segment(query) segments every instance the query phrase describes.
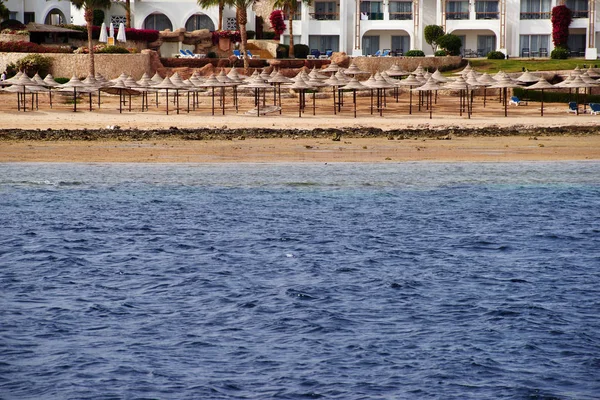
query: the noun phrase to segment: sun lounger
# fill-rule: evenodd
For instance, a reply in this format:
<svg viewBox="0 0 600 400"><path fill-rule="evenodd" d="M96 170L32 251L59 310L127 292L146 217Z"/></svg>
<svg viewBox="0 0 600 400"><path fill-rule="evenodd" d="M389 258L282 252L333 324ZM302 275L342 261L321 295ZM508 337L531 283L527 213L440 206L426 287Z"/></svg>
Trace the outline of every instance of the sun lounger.
<svg viewBox="0 0 600 400"><path fill-rule="evenodd" d="M236 49L233 50L233 55L234 55L239 59L243 58L242 57L240 50Z"/></svg>
<svg viewBox="0 0 600 400"><path fill-rule="evenodd" d="M591 103L589 104L592 116L593 115L598 115L600 112L600 103Z"/></svg>
<svg viewBox="0 0 600 400"><path fill-rule="evenodd" d="M569 113L573 113L578 114L578 107L576 102L570 102L569 101L568 106L569 107L567 111Z"/></svg>
<svg viewBox="0 0 600 400"><path fill-rule="evenodd" d="M512 96L509 102L509 104L513 105L517 105L518 106L523 104L523 103L518 97L514 96Z"/></svg>

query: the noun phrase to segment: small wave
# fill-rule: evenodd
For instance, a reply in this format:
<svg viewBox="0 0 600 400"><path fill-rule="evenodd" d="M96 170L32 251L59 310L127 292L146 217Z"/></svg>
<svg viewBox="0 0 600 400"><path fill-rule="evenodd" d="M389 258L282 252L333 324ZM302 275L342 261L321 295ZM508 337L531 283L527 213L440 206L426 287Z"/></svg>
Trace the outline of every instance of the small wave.
<svg viewBox="0 0 600 400"><path fill-rule="evenodd" d="M289 289L286 291L286 295L300 300L317 300L318 298L308 294L293 289Z"/></svg>

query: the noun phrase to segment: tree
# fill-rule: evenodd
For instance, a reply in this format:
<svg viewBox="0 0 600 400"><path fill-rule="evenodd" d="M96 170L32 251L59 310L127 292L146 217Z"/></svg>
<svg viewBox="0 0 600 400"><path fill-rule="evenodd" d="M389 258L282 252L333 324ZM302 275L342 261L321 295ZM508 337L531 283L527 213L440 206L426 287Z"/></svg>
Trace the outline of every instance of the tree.
<svg viewBox="0 0 600 400"><path fill-rule="evenodd" d="M3 0L0 0L0 20L4 20L9 18L9 11L3 3Z"/></svg>
<svg viewBox="0 0 600 400"><path fill-rule="evenodd" d="M553 8L551 13L552 33L552 37L555 47L567 48L567 45L569 33L569 26L572 20L572 14L570 9L564 5L560 5Z"/></svg>
<svg viewBox="0 0 600 400"><path fill-rule="evenodd" d="M278 8L282 8L288 17L289 43L289 55L292 59L294 56L294 50L293 27L293 15L297 12L298 4L301 2L308 6L312 4L312 0L273 0L273 6Z"/></svg>
<svg viewBox="0 0 600 400"><path fill-rule="evenodd" d="M222 30L223 24L222 25L223 17L223 13L225 5L232 5L233 2L230 0L197 0L197 4L202 7L206 8L214 6L218 6L218 31Z"/></svg>
<svg viewBox="0 0 600 400"><path fill-rule="evenodd" d="M247 72L249 66L248 57L246 49L247 41L247 34L246 25L248 21L247 9L254 4L255 0L229 0L236 9L236 16L237 22L239 29L241 38L240 49L242 54L244 58L244 71Z"/></svg>
<svg viewBox="0 0 600 400"><path fill-rule="evenodd" d="M462 45L462 41L458 36L451 34L445 34L437 39L437 43L440 48L444 50L449 54L454 56L460 54L460 49Z"/></svg>
<svg viewBox="0 0 600 400"><path fill-rule="evenodd" d="M442 27L437 25L427 25L424 29L424 37L427 43L431 46L434 53L437 49L438 45L438 39L444 35L445 33Z"/></svg>
<svg viewBox="0 0 600 400"><path fill-rule="evenodd" d="M86 22L87 28L88 37L89 59L89 72L91 75L95 75L94 53L92 39L92 31L94 10L108 8L111 2L110 0L71 0L71 3L78 9L84 9L84 17Z"/></svg>

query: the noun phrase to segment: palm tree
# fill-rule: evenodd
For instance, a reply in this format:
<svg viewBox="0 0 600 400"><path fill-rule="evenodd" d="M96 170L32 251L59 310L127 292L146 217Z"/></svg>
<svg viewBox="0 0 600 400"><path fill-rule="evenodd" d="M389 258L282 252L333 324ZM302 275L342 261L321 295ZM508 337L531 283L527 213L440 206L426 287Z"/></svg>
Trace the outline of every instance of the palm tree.
<svg viewBox="0 0 600 400"><path fill-rule="evenodd" d="M9 17L9 11L3 3L3 0L0 0L0 20L8 19Z"/></svg>
<svg viewBox="0 0 600 400"><path fill-rule="evenodd" d="M93 14L95 9L99 9L108 8L111 2L110 0L71 0L71 3L78 9L84 9L84 17L86 22L87 28L88 38L89 58L90 56L89 72L91 75L95 75L94 53L93 48L92 40L92 36Z"/></svg>
<svg viewBox="0 0 600 400"><path fill-rule="evenodd" d="M229 0L197 0L198 5L204 8L212 7L213 6L218 6L218 26L217 30L222 30L223 13L225 5L231 5L233 1Z"/></svg>
<svg viewBox="0 0 600 400"><path fill-rule="evenodd" d="M246 53L247 35L246 25L248 21L247 9L254 4L255 0L229 0L236 9L236 16L237 22L239 29L241 38L240 49L244 59L244 70L246 74L249 66L247 51Z"/></svg>
<svg viewBox="0 0 600 400"><path fill-rule="evenodd" d="M281 8L288 17L289 43L289 57L294 58L294 50L293 27L293 15L296 13L299 3L302 2L308 6L312 4L312 0L274 0L272 5L276 8Z"/></svg>

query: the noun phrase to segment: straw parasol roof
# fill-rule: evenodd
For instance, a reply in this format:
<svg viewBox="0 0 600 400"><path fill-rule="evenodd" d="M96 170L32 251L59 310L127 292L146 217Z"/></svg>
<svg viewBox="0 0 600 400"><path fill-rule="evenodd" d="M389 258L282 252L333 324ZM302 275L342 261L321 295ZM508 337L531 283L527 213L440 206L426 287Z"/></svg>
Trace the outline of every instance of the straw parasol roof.
<svg viewBox="0 0 600 400"><path fill-rule="evenodd" d="M344 73L340 70L339 71L334 74L334 75L337 79L339 81L344 83L349 82L350 78Z"/></svg>
<svg viewBox="0 0 600 400"><path fill-rule="evenodd" d="M240 75L235 67L232 67L228 74L226 75L232 80L238 82L243 82L246 77L242 75Z"/></svg>
<svg viewBox="0 0 600 400"><path fill-rule="evenodd" d="M590 66L587 71L586 70L588 76L593 79L595 79L600 78L600 74L597 72Z"/></svg>
<svg viewBox="0 0 600 400"><path fill-rule="evenodd" d="M389 77L391 77L406 76L411 74L407 71L403 70L399 65L395 64L393 64L389 69L385 71Z"/></svg>
<svg viewBox="0 0 600 400"><path fill-rule="evenodd" d="M178 87L172 83L171 79L169 77L165 77L161 82L161 83L154 85L153 88L158 89L173 90L178 89Z"/></svg>
<svg viewBox="0 0 600 400"><path fill-rule="evenodd" d="M343 86L339 89L346 90L354 90L352 91L361 90L367 90L370 88L364 85L355 78L353 78Z"/></svg>
<svg viewBox="0 0 600 400"><path fill-rule="evenodd" d="M515 82L509 77L506 75L497 81L494 85L490 86L492 88L513 88L520 87L520 85Z"/></svg>
<svg viewBox="0 0 600 400"><path fill-rule="evenodd" d="M316 67L313 67L313 68L309 74L307 75L312 79L317 79L324 80L328 78L328 76L322 74L316 70Z"/></svg>
<svg viewBox="0 0 600 400"><path fill-rule="evenodd" d="M443 88L435 79L430 77L427 82L423 85L413 89L411 90L415 91L429 91L442 90Z"/></svg>
<svg viewBox="0 0 600 400"><path fill-rule="evenodd" d="M124 80L120 80L113 85L109 87L101 88L100 90L107 93L112 94L120 94L133 95L138 94L141 92L140 91L133 88L128 87L125 83L126 81ZM135 80L132 81L135 83Z"/></svg>
<svg viewBox="0 0 600 400"><path fill-rule="evenodd" d="M4 81L4 84L11 84L15 83L20 79L23 74L22 70L21 72L20 70L15 76L11 78Z"/></svg>
<svg viewBox="0 0 600 400"><path fill-rule="evenodd" d="M581 78L584 82L592 84L593 86L597 86L600 85L600 82L599 82L592 78L588 75L587 71L586 71L580 75Z"/></svg>
<svg viewBox="0 0 600 400"><path fill-rule="evenodd" d="M423 83L416 78L414 74L410 74L409 77L405 79L398 82L397 84L401 86L407 86L412 88L413 87L421 86Z"/></svg>
<svg viewBox="0 0 600 400"><path fill-rule="evenodd" d="M287 87L291 88L289 89L300 90L306 90L315 88L310 84L302 79L300 79L296 81L291 85Z"/></svg>
<svg viewBox="0 0 600 400"><path fill-rule="evenodd" d="M160 73L156 72L151 79L155 84L159 84L163 82L165 80L158 74Z"/></svg>
<svg viewBox="0 0 600 400"><path fill-rule="evenodd" d="M532 83L537 82L542 78L534 75L527 70L515 80L518 82L528 83Z"/></svg>
<svg viewBox="0 0 600 400"><path fill-rule="evenodd" d="M320 72L334 73L339 71L340 67L339 68L338 64L333 61L326 67L326 68L321 70Z"/></svg>
<svg viewBox="0 0 600 400"><path fill-rule="evenodd" d="M346 81L342 82L339 80L338 79L335 74L332 74L332 76L328 78L328 79L324 81L327 85L333 87L337 87L345 85Z"/></svg>
<svg viewBox="0 0 600 400"><path fill-rule="evenodd" d="M355 76L358 75L362 75L369 74L369 72L367 72L360 70L353 62L347 69L342 72L347 75L351 75Z"/></svg>
<svg viewBox="0 0 600 400"><path fill-rule="evenodd" d="M438 82L443 83L448 82L449 80L449 79L445 77L440 73L439 69L435 69L437 70L430 76Z"/></svg>
<svg viewBox="0 0 600 400"><path fill-rule="evenodd" d="M206 80L206 81L202 83L199 87L210 88L217 88L231 86L228 83L219 81L215 75L216 74L211 74Z"/></svg>
<svg viewBox="0 0 600 400"><path fill-rule="evenodd" d="M279 71L277 71L277 73L268 80L268 83L277 84L289 84L295 82L291 79L286 77Z"/></svg>
<svg viewBox="0 0 600 400"><path fill-rule="evenodd" d="M222 83L226 84L226 86L233 86L241 84L241 82L235 81L230 78L226 75L224 70L221 70L221 71L216 77L217 80Z"/></svg>
<svg viewBox="0 0 600 400"><path fill-rule="evenodd" d="M593 83L585 82L580 75L576 76L571 80L566 83L563 87L572 88L585 88L594 87L598 85L597 83Z"/></svg>
<svg viewBox="0 0 600 400"><path fill-rule="evenodd" d="M417 75L421 74L421 76L424 72L424 70L420 62L416 69L412 72L412 74Z"/></svg>
<svg viewBox="0 0 600 400"><path fill-rule="evenodd" d="M468 87L468 83L466 81L463 77L459 75L455 80L447 83L444 86L445 89L454 90L466 90L470 87ZM494 83L496 83L495 80Z"/></svg>
<svg viewBox="0 0 600 400"><path fill-rule="evenodd" d="M485 73L484 73L477 79L479 83L485 85L485 86L489 86L494 85L497 81L492 78L489 74Z"/></svg>
<svg viewBox="0 0 600 400"><path fill-rule="evenodd" d="M63 88L67 89L78 88L87 88L87 85L81 81L75 76L73 76L68 82L62 85L61 84L61 89Z"/></svg>
<svg viewBox="0 0 600 400"><path fill-rule="evenodd" d="M48 74L44 79L44 85L48 87L56 87L60 86L60 84L54 80L53 76L50 74Z"/></svg>

